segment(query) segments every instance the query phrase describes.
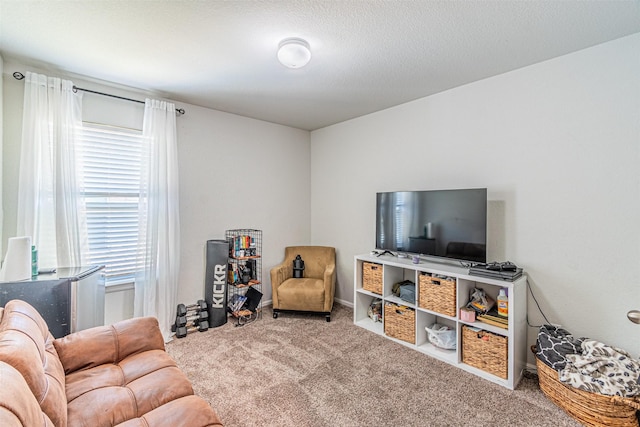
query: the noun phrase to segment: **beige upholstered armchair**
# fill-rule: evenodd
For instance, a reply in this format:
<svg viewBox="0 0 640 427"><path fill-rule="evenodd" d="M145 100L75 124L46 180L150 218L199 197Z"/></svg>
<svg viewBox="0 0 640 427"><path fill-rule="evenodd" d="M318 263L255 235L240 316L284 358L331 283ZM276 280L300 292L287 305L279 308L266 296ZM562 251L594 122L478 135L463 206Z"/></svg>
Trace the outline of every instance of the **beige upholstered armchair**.
<svg viewBox="0 0 640 427"><path fill-rule="evenodd" d="M277 319L279 311L292 311L319 312L324 314L328 323L329 321L334 299L336 278L335 259L335 248L320 246L294 246L285 248L285 257L283 262L271 269L271 276L273 307L273 317ZM303 278L293 278L293 261L299 254L304 262Z"/></svg>

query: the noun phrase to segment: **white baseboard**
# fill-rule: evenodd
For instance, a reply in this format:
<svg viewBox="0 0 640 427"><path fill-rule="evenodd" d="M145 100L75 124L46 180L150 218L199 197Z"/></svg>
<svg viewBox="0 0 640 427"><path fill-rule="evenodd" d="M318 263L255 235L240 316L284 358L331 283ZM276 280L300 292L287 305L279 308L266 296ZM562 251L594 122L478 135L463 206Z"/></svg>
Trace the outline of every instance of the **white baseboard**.
<svg viewBox="0 0 640 427"><path fill-rule="evenodd" d="M340 299L335 298L334 301L344 306L351 308L353 308L353 303L351 302Z"/></svg>

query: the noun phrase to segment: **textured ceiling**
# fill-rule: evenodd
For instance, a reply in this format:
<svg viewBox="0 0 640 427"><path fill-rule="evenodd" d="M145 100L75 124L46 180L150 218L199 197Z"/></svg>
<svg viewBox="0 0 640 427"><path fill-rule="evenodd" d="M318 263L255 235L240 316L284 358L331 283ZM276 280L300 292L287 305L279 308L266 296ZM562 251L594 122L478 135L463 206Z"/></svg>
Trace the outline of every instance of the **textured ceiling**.
<svg viewBox="0 0 640 427"><path fill-rule="evenodd" d="M602 43L640 31L640 2L636 0L594 1L482 1L394 1L386 0L302 1L30 1L0 0L0 54L4 59L54 72L67 73L150 91L175 100L309 130L319 128ZM313 57L307 68L292 70L284 68L276 60L277 43L287 37L302 37L310 43Z"/></svg>

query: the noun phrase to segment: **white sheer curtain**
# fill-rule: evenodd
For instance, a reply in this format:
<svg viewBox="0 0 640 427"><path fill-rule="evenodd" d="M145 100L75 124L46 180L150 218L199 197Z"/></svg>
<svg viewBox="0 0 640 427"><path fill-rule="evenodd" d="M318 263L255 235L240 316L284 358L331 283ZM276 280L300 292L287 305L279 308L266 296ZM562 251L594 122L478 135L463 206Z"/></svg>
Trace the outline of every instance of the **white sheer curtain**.
<svg viewBox="0 0 640 427"><path fill-rule="evenodd" d="M135 316L154 316L158 319L165 341L171 340L171 325L174 321L177 302L180 248L179 223L177 140L175 106L167 102L147 99L145 103L143 134L148 144L147 162L143 162L141 177L139 238L140 240L142 269L135 279Z"/></svg>
<svg viewBox="0 0 640 427"><path fill-rule="evenodd" d="M73 92L73 82L28 72L25 81L21 154L18 187L17 236L29 236L39 250L39 267L61 267L82 266L82 251L86 246L86 233L78 191L75 166L75 142L81 122L82 96Z"/></svg>

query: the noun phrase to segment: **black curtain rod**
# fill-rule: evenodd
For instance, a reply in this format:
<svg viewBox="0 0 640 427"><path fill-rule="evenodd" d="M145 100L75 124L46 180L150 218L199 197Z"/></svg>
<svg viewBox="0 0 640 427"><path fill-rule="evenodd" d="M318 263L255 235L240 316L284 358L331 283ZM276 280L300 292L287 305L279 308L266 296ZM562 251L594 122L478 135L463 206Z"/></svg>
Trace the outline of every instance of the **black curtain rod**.
<svg viewBox="0 0 640 427"><path fill-rule="evenodd" d="M119 99L138 103L145 104L145 102L139 100L128 98L106 93L100 92L78 87L74 85L73 90L74 92L81 91L99 95L106 96ZM26 77L22 73L18 72L14 72L12 76L18 80L22 80ZM183 115L185 114L185 110L181 108L176 108L175 110L178 114Z"/></svg>

